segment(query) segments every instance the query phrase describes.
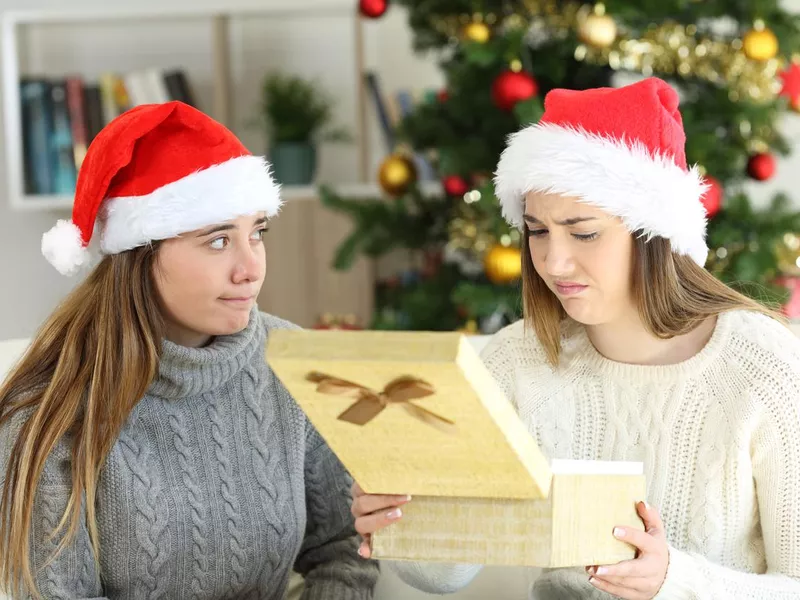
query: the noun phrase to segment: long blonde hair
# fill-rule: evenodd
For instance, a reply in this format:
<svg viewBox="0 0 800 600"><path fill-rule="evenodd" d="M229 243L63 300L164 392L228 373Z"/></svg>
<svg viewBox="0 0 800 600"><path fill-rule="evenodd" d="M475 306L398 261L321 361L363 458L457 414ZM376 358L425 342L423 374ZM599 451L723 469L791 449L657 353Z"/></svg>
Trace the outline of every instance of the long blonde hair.
<svg viewBox="0 0 800 600"><path fill-rule="evenodd" d="M634 256L632 276L632 289L639 315L647 329L656 337L666 339L689 332L709 317L733 310L747 310L757 312L782 321L786 320L777 311L738 292L718 279L687 256L673 253L669 241L662 237L655 237L647 241L645 236L634 233ZM549 363L555 367L558 363L561 349L560 342L561 323L566 316L562 305L535 270L526 242L522 254L522 277L523 311L525 324L533 329L546 354Z"/></svg>
<svg viewBox="0 0 800 600"><path fill-rule="evenodd" d="M157 245L152 245L104 258L86 279L75 288L41 327L24 356L0 387L0 426L6 425L18 413L28 414L10 453L0 505L0 589L15 590L25 587L36 598L40 597L29 556L32 525L33 501L48 456L66 435L71 447L71 491L65 512L53 536L67 528L57 547L57 553L74 538L82 519L82 501L85 497L86 521L95 560L99 566L99 537L96 523L95 502L98 479L105 460L130 413L156 375L161 348L163 325L153 277Z"/></svg>

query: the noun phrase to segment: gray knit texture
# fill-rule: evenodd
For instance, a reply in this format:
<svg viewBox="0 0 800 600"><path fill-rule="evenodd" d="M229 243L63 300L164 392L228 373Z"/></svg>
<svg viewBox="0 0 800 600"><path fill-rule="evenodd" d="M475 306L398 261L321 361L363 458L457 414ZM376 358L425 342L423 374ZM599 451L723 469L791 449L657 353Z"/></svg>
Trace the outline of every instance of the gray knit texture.
<svg viewBox="0 0 800 600"><path fill-rule="evenodd" d="M350 509L350 477L265 362L265 346L270 330L295 326L254 309L248 327L238 334L218 337L206 348L192 349L165 342L159 376L131 414L102 471L96 504L101 541L99 574L95 568L85 526L74 543L51 564L40 570L58 540L47 539L65 509L70 483L69 440L64 440L50 458L35 503L32 557L40 590L46 598L144 600L283 599L291 568L305 575L304 600L362 600L371 598L378 575L377 563L359 558ZM1 432L0 449L7 453L22 419L17 419Z"/></svg>

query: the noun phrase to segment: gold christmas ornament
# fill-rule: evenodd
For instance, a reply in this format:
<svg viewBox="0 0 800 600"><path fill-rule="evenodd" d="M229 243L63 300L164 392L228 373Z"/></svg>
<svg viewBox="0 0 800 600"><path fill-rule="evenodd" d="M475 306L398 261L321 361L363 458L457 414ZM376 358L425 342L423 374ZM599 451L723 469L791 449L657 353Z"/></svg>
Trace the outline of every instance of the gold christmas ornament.
<svg viewBox="0 0 800 600"><path fill-rule="evenodd" d="M459 255L475 267L477 273L483 269L485 256L488 251L498 244L498 239L512 246L519 245L521 241L521 233L519 229L510 227L498 231L497 222L499 216L493 209L489 212L476 203L459 202L456 207L456 211L448 225L448 233L447 252Z"/></svg>
<svg viewBox="0 0 800 600"><path fill-rule="evenodd" d="M605 8L603 4L596 4L593 12L580 20L577 29L579 39L585 43L597 48L607 48L611 46L616 38L617 34L617 27L615 21L609 15L605 14Z"/></svg>
<svg viewBox="0 0 800 600"><path fill-rule="evenodd" d="M465 26L463 32L463 38L481 44L485 43L491 38L491 31L487 24L480 22L472 22Z"/></svg>
<svg viewBox="0 0 800 600"><path fill-rule="evenodd" d="M499 245L494 245L486 254L484 260L484 271L487 277L492 283L500 285L513 283L519 279L521 275L521 252L519 248Z"/></svg>
<svg viewBox="0 0 800 600"><path fill-rule="evenodd" d="M415 180L417 175L415 166L411 160L407 156L397 153L392 153L383 162L380 167L378 177L380 186L385 193L394 196L399 196L406 192Z"/></svg>
<svg viewBox="0 0 800 600"><path fill-rule="evenodd" d="M781 241L777 242L774 248L778 263L778 270L781 274L788 275L800 275L800 235L793 233L786 233Z"/></svg>
<svg viewBox="0 0 800 600"><path fill-rule="evenodd" d="M742 44L745 55L751 60L764 61L774 58L777 54L778 50L778 40L774 33L769 29L765 27L762 21L757 21L753 29L746 33L742 40Z"/></svg>

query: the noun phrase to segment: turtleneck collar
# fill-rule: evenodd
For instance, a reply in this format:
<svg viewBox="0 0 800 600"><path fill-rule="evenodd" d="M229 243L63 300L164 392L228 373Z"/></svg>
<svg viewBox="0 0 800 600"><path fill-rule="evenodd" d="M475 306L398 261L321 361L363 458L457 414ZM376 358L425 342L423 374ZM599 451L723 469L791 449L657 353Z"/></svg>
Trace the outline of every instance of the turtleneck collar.
<svg viewBox="0 0 800 600"><path fill-rule="evenodd" d="M149 395L170 399L176 399L195 396L210 392L223 386L238 373L246 364L252 360L257 352L264 353L265 335L258 309L254 307L246 328L237 333L215 337L208 346L200 348L185 347L166 340L162 341L162 354L157 377L148 390Z"/></svg>

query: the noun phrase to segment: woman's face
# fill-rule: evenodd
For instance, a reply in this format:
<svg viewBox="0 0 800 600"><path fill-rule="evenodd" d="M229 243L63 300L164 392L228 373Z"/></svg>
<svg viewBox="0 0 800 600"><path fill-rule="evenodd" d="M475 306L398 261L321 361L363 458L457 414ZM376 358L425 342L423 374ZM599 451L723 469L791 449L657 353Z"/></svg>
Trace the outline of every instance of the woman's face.
<svg viewBox="0 0 800 600"><path fill-rule="evenodd" d="M621 220L591 205L566 196L531 192L526 197L524 218L528 234L528 245L533 264L537 272L561 303L568 315L575 320L586 325L597 325L615 321L635 306L632 296L631 278L633 261L633 238Z"/></svg>
<svg viewBox="0 0 800 600"><path fill-rule="evenodd" d="M156 286L159 293L169 340L182 345L196 347L206 344L211 337L235 333L245 328L262 285L265 273L265 249L262 238L268 224L263 212L230 220L166 240L160 246L154 268Z"/></svg>

